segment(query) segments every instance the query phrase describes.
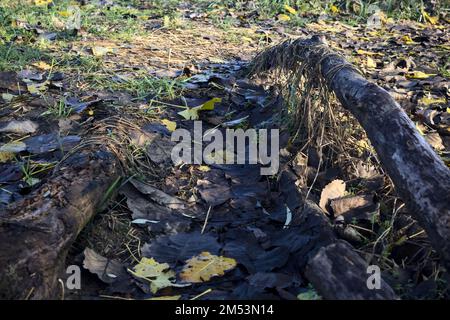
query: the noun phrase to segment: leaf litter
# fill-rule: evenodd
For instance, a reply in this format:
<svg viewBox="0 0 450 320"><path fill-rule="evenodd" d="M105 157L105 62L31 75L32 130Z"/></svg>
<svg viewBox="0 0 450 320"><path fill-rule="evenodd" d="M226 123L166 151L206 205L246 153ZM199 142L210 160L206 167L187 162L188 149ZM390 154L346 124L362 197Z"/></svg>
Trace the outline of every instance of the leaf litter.
<svg viewBox="0 0 450 320"><path fill-rule="evenodd" d="M137 298L191 298L212 288L211 297L240 298L281 298L318 299L317 295L298 271L298 261L292 261L293 254L306 251L313 235L295 233L297 216L292 208L293 199L283 199L277 184L259 177L259 166L173 166L170 161L170 133L177 128L191 129L193 119L211 119L222 128L241 127L267 127L280 120L270 118L282 108L275 89L247 80L240 73L245 64L241 59L248 59L270 42L304 34L304 29L290 25L299 19L299 9L287 6L273 18L266 21L254 20L260 30L239 25L248 14L219 7L217 14L231 15L234 25L231 29L242 44L237 45L206 17L199 14L204 8L179 11L186 17L195 16L193 30L183 29L161 30L125 43L102 39L81 28L80 7L61 10L59 27L84 37L70 39L70 48L49 47L54 56L75 54L68 63L92 70L86 73L64 68L43 56L19 71L0 71L0 89L2 100L0 152L0 200L5 207L40 186L23 183L29 179L51 179L51 170L45 169L26 178L24 171L30 161L36 166L41 163L61 160L85 143L99 143L92 133L99 129L109 142L128 151L119 151L126 168L140 169L127 171L128 181L121 186L117 200L91 223L94 227L83 232L78 245L84 253L84 266L106 284L84 294L88 296L102 292L125 293ZM390 20L382 11L376 11L363 23L353 27L338 20L343 9L332 5L329 17L310 16L314 21L303 26L308 33L324 33L333 48L346 52L368 77L381 84L394 95L413 119L423 126L423 134L444 159L448 158L448 116L449 82L444 61L449 48L448 35L439 28L445 21L425 11L421 13L425 25ZM355 129L351 139L359 153L344 154L348 162L331 163L333 151L317 145L307 149L304 161L295 164L288 162L297 176L297 185L325 210L336 225L345 224L344 230L358 230L368 241L356 240L358 249L386 256L392 274L403 269L403 260L407 260L405 270L430 277L420 266L421 254L411 259L417 251L400 253L412 249L400 241L405 236L425 251L432 252L415 221L402 211L399 220L409 221L377 242L372 239L383 233L381 218L398 223L389 213L396 209L397 199L392 194L381 170L363 135ZM132 82L150 75L171 74L176 81L181 80L182 98L158 95L151 83L142 90ZM65 38L64 31L54 32L38 26L24 25L42 39ZM136 288L123 290L113 286L119 277L127 278ZM136 135L120 121L109 121L117 115L135 124ZM181 280L194 283L186 287L173 287ZM337 163L341 168L337 174L327 170ZM66 120L65 133L59 132L61 118ZM162 16L156 19L169 27L171 21ZM428 269L437 269L433 259L426 262ZM93 238L99 253L87 247ZM117 248L110 244L113 237L117 237ZM143 27L152 29L152 22L146 21ZM206 35L205 24L213 26ZM162 103L183 106L183 110Z"/></svg>

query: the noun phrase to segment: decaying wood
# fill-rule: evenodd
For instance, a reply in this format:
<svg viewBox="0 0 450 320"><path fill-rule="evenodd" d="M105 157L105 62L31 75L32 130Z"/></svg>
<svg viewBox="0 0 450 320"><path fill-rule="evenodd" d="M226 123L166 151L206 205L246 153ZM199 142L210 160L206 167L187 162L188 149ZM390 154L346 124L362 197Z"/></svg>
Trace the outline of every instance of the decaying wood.
<svg viewBox="0 0 450 320"><path fill-rule="evenodd" d="M328 218L319 206L303 197L295 185L296 177L292 172L285 170L280 177L280 189L285 198L287 205L293 214L293 218L290 227L286 232L293 232L300 235L306 239L304 244L294 254L295 263L321 296L327 299L346 299L350 300L371 299L397 299L396 295L390 286L381 278L381 284L380 289L370 290L367 286L367 280L370 275L367 271L368 263L354 251L352 246L346 242L338 239Z"/></svg>
<svg viewBox="0 0 450 320"><path fill-rule="evenodd" d="M338 240L338 241L320 249L315 256L310 259L304 272L309 280L325 299L353 299L357 300L378 299L397 299L391 287L380 276L380 287L369 289L366 283L371 273L367 273L367 265L358 254L353 251L351 246L346 241Z"/></svg>
<svg viewBox="0 0 450 320"><path fill-rule="evenodd" d="M441 255L444 264L450 271L450 171L425 139L420 134L408 116L388 92L377 85L368 81L348 62L342 57L331 50L322 38L315 36L310 39L304 40L299 39L283 43L268 50L259 62L258 72L281 68L289 72L301 65L306 65L309 72L309 81L316 81L320 77L326 82L329 89L335 93L342 106L353 114L367 134L369 140L376 151L383 167L393 182L398 194L426 232L433 246Z"/></svg>
<svg viewBox="0 0 450 320"><path fill-rule="evenodd" d="M353 69L344 67L333 73L336 67L347 63L341 56L332 55L323 59L321 63L321 73L343 106L353 114L364 129L384 168L393 182L399 195L427 233L433 246L441 255L446 266L450 271L450 171L425 139L416 129L414 124L403 110L387 91L368 81Z"/></svg>
<svg viewBox="0 0 450 320"><path fill-rule="evenodd" d="M0 215L0 299L43 299L56 298L60 296L58 278L63 271L67 252L79 233L95 213L104 198L105 194L119 175L117 159L109 153L104 151L97 151L90 148L68 158L54 175L51 184L45 184L32 195L17 203Z"/></svg>

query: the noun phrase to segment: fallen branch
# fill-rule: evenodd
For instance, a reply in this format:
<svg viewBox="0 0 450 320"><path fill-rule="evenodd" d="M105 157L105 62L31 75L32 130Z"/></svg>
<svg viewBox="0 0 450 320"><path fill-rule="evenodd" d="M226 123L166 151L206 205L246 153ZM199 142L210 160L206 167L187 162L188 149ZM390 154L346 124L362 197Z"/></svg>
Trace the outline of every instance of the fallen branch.
<svg viewBox="0 0 450 320"><path fill-rule="evenodd" d="M0 299L46 299L59 297L59 290L58 277L62 274L68 250L84 226L88 223L104 200L107 192L119 176L118 161L111 153L97 150L91 147L68 158L54 175L50 183L44 185L30 196L16 203L0 215Z"/></svg>
<svg viewBox="0 0 450 320"><path fill-rule="evenodd" d="M450 171L417 130L407 115L387 91L368 81L349 63L341 56L333 52L323 40L316 36L306 40L290 40L267 50L254 59L253 74L277 69L289 75L300 84L300 78L327 88L334 93L344 108L351 112L361 125L378 155L380 162L391 179L399 195L427 233L432 245L440 254L444 264L450 271Z"/></svg>
<svg viewBox="0 0 450 320"><path fill-rule="evenodd" d="M293 214L291 226L284 232L292 232L309 240L294 253L295 263L321 296L326 299L346 299L350 300L373 299L398 299L390 286L381 278L380 288L375 290L368 289L367 280L370 275L367 272L368 264L354 251L352 246L346 242L338 239L325 213L314 203L305 199L298 190L295 184L297 177L291 171L283 171L280 177L280 189L285 198L287 205Z"/></svg>

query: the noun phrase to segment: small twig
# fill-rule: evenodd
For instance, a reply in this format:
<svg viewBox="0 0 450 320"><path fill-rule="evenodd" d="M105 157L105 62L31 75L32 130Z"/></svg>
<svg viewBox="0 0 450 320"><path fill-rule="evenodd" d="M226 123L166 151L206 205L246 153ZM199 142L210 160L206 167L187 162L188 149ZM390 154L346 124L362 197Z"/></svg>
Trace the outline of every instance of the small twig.
<svg viewBox="0 0 450 320"><path fill-rule="evenodd" d="M210 288L208 289L196 296L190 299L191 300L195 300L203 296L204 295L208 294L208 293L212 292L212 289Z"/></svg>
<svg viewBox="0 0 450 320"><path fill-rule="evenodd" d="M202 234L203 234L207 224L209 217L212 206L210 206L207 212L207 214L202 228L201 233Z"/></svg>
<svg viewBox="0 0 450 320"><path fill-rule="evenodd" d="M64 283L62 279L58 278L58 281L61 285L62 290L61 291L61 300L64 300L65 294L65 287Z"/></svg>

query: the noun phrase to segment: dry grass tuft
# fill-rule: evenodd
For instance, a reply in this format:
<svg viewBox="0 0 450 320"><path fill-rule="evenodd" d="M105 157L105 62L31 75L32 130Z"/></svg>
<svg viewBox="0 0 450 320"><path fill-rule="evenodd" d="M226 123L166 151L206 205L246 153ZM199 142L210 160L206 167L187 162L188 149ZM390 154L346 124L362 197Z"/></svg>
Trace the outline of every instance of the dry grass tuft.
<svg viewBox="0 0 450 320"><path fill-rule="evenodd" d="M319 165L325 167L334 166L347 167L357 161L361 154L358 141L366 141L361 145L367 146L368 156L374 156L365 136L364 132L357 122L338 102L321 73L320 66L321 61L330 55L336 55L321 38L315 36L310 39L298 39L285 41L260 53L252 62L249 67L249 73L253 76L266 76L279 87L286 104L286 114L292 134L291 142L296 152L307 153L308 148L315 148L321 156L324 162ZM333 73L343 68L356 68L349 64L336 66ZM333 74L327 75L326 79L332 79Z"/></svg>

